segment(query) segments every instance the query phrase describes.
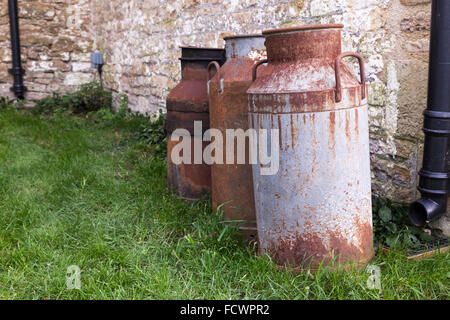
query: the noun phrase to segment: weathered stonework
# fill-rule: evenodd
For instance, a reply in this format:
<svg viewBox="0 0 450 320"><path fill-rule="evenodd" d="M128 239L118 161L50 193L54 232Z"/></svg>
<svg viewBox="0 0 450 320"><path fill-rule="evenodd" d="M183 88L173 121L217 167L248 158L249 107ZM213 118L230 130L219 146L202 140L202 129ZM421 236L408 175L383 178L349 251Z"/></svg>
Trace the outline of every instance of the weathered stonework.
<svg viewBox="0 0 450 320"><path fill-rule="evenodd" d="M184 45L211 47L224 47L223 37L231 34L256 33L269 28L321 23L343 23L343 50L359 51L367 61L371 130L371 155L373 171L373 188L375 193L399 201L410 201L416 197L417 171L421 164L423 135L421 131L422 113L426 105L429 36L431 0L259 0L170 0L166 1L146 0L90 0L42 1L20 0L24 66L27 71L26 84L29 88L27 99L38 99L55 90L70 90L76 85L93 79L94 74L89 68L89 52L94 49L102 51L105 56L104 78L107 85L118 93L127 93L132 110L152 113L165 108L165 97L180 79L179 46ZM9 95L11 77L5 72L10 65L9 31L6 0L0 0L0 95Z"/></svg>
<svg viewBox="0 0 450 320"><path fill-rule="evenodd" d="M90 60L89 52L93 49L93 41L91 29L90 0L24 0L19 2L19 11L21 39L21 51L23 67L26 71L24 78L24 83L28 90L26 94L26 100L36 100L44 98L54 92L65 92L70 91L80 84L94 80L94 73L87 67ZM12 84L12 76L8 74L7 69L11 68L11 57L9 27L8 7L7 0L0 0L0 95L14 98L9 89Z"/></svg>

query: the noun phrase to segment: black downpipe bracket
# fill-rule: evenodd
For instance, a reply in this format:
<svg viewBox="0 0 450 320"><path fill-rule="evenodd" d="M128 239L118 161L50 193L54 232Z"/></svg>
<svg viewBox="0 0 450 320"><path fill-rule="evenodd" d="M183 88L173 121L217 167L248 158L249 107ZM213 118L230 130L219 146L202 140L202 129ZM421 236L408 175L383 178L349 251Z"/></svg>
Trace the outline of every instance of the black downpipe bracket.
<svg viewBox="0 0 450 320"><path fill-rule="evenodd" d="M14 83L11 89L19 100L24 99L26 88L23 83L23 76L25 72L22 67L20 49L19 25L18 8L17 0L8 0L9 15L10 21L11 48L12 50L12 60L13 64L12 69L8 69L9 73L13 75L14 79Z"/></svg>
<svg viewBox="0 0 450 320"><path fill-rule="evenodd" d="M428 94L427 108L424 113L424 126L423 130L425 134L423 164L422 168L419 173L420 180L418 189L422 197L411 204L409 210L409 216L413 224L417 226L423 226L446 212L448 196L450 192L449 153L450 131L450 1L432 0L432 17L431 26Z"/></svg>

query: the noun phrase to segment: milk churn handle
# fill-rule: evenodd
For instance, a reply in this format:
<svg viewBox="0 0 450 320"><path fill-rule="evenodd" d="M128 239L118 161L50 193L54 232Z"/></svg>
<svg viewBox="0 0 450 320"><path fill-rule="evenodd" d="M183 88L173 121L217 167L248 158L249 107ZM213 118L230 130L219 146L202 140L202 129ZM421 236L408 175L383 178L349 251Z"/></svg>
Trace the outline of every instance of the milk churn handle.
<svg viewBox="0 0 450 320"><path fill-rule="evenodd" d="M341 72L341 68L340 64L342 59L349 56L356 57L359 61L361 80L361 88L362 90L361 97L363 101L366 97L366 89L365 70L365 66L363 58L360 54L353 52L345 52L341 54L336 58L335 66L336 86L336 102L340 102L342 99L342 93Z"/></svg>
<svg viewBox="0 0 450 320"><path fill-rule="evenodd" d="M207 91L209 96L210 83L212 79L211 75L210 77L210 72L213 66L214 67L216 68L219 81L220 81L220 66L217 61L213 61L209 63L207 68L208 74Z"/></svg>
<svg viewBox="0 0 450 320"><path fill-rule="evenodd" d="M257 75L257 70L260 65L268 62L268 60L266 59L264 59L259 61L253 66L252 73L252 81L253 83L256 79Z"/></svg>

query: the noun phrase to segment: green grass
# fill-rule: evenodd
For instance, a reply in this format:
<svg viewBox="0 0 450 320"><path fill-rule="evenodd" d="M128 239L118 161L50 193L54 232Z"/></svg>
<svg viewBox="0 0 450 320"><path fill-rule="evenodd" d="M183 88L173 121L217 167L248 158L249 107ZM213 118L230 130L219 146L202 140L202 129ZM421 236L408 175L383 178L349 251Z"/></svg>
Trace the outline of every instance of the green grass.
<svg viewBox="0 0 450 320"><path fill-rule="evenodd" d="M295 274L277 269L268 257L257 257L252 248L242 245L234 229L225 227L218 215L212 214L209 201L186 203L178 200L165 189L165 161L152 156L147 146L129 137L132 131L126 122L117 127L83 118L60 116L47 119L12 110L1 110L0 117L0 298L5 299L446 299L450 298L450 253L442 254L420 261L408 261L397 254L377 255L372 264L380 267L382 291L368 289L367 282L369 275L366 270L346 272L342 271ZM66 285L66 270L73 264L82 268L81 290L67 290Z"/></svg>

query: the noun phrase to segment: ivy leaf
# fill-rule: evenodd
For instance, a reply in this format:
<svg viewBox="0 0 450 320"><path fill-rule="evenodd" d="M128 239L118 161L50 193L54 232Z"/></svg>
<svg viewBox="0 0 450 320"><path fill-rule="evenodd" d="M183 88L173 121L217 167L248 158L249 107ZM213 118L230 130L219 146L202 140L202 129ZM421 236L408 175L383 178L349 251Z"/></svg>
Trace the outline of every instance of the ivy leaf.
<svg viewBox="0 0 450 320"><path fill-rule="evenodd" d="M412 234L417 235L419 235L424 232L419 228L415 226L407 226L407 228Z"/></svg>
<svg viewBox="0 0 450 320"><path fill-rule="evenodd" d="M380 217L383 222L388 222L392 220L392 214L391 209L385 206L378 211L378 213Z"/></svg>
<svg viewBox="0 0 450 320"><path fill-rule="evenodd" d="M405 234L404 237L404 239L406 243L409 247L415 247L419 245L420 243L419 239L414 235L412 234Z"/></svg>
<svg viewBox="0 0 450 320"><path fill-rule="evenodd" d="M387 222L385 225L386 228L390 233L395 234L397 233L397 228L396 224L395 224L391 222Z"/></svg>
<svg viewBox="0 0 450 320"><path fill-rule="evenodd" d="M421 240L428 242L430 242L434 240L434 237L425 232L422 232L419 236Z"/></svg>
<svg viewBox="0 0 450 320"><path fill-rule="evenodd" d="M386 244L392 249L396 248L399 244L399 236L389 236L387 237L386 238Z"/></svg>

